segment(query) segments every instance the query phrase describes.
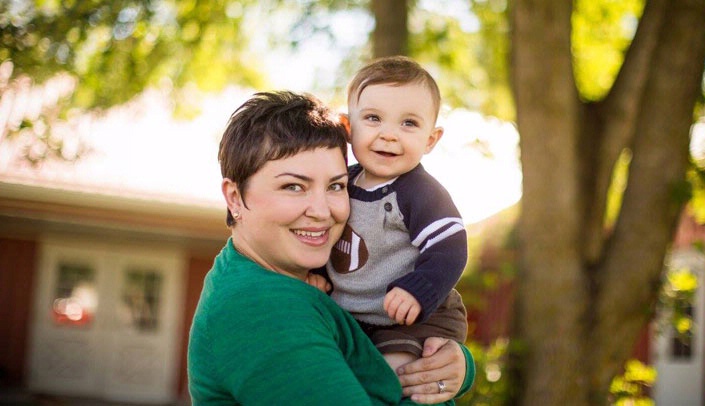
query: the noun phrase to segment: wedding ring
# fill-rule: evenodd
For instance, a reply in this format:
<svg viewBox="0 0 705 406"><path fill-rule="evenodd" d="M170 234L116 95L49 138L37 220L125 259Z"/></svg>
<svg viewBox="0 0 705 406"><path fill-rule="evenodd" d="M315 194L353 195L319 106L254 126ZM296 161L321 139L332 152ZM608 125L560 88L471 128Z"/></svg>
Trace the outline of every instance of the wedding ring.
<svg viewBox="0 0 705 406"><path fill-rule="evenodd" d="M439 393L444 393L446 391L446 387L445 383L441 380L437 382L438 387L439 391Z"/></svg>

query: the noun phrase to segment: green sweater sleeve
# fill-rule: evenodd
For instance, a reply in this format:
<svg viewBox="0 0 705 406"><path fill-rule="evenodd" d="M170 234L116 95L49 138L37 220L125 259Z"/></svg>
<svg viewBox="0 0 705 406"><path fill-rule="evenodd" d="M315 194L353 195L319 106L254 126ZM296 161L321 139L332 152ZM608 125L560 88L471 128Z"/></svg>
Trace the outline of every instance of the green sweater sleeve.
<svg viewBox="0 0 705 406"><path fill-rule="evenodd" d="M469 349L465 346L461 344L460 346L465 356L466 362L466 372L464 381L456 397L459 398L468 393L472 386L473 385L476 373L476 369L474 359Z"/></svg>

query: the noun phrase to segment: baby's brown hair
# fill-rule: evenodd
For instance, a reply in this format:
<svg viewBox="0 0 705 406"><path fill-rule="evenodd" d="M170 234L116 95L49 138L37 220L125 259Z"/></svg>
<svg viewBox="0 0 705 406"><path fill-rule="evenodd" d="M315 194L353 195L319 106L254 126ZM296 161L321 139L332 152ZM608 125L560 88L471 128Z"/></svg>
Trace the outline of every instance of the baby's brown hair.
<svg viewBox="0 0 705 406"><path fill-rule="evenodd" d="M411 83L419 83L425 85L428 89L432 97L436 113L436 119L440 106L441 100L440 91L434 78L418 63L412 59L404 56L392 56L377 59L361 68L354 76L348 87L348 103L359 101L359 97L364 89L369 86L382 84L399 85L403 85Z"/></svg>

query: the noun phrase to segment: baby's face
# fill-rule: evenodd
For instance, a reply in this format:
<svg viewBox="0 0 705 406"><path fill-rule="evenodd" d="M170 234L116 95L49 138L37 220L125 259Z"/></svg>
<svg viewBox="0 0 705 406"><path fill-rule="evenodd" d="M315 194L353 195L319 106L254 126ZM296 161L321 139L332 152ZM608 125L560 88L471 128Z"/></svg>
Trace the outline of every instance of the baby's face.
<svg viewBox="0 0 705 406"><path fill-rule="evenodd" d="M402 85L386 84L372 85L367 87L361 92L357 101L353 100L349 105L349 117L351 128L351 139L352 149L356 159L365 169L365 176L357 186L368 188L389 181L415 168L424 154L430 152L442 135L443 129L435 126L437 112L431 93L425 85L418 83L411 83Z"/></svg>

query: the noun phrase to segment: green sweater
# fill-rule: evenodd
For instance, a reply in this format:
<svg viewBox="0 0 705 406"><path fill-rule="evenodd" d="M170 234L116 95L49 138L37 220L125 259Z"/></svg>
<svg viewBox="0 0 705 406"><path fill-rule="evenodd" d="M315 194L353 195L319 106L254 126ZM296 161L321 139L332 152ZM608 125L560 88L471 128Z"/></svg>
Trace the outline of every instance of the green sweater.
<svg viewBox="0 0 705 406"><path fill-rule="evenodd" d="M415 404L407 399L401 399L401 388L396 376L352 317L323 293L299 280L266 270L238 253L229 239L206 277L191 329L188 352L189 391L194 405L322 405L333 404L360 405ZM470 353L463 346L468 364L462 393L469 389L474 379L475 369Z"/></svg>

